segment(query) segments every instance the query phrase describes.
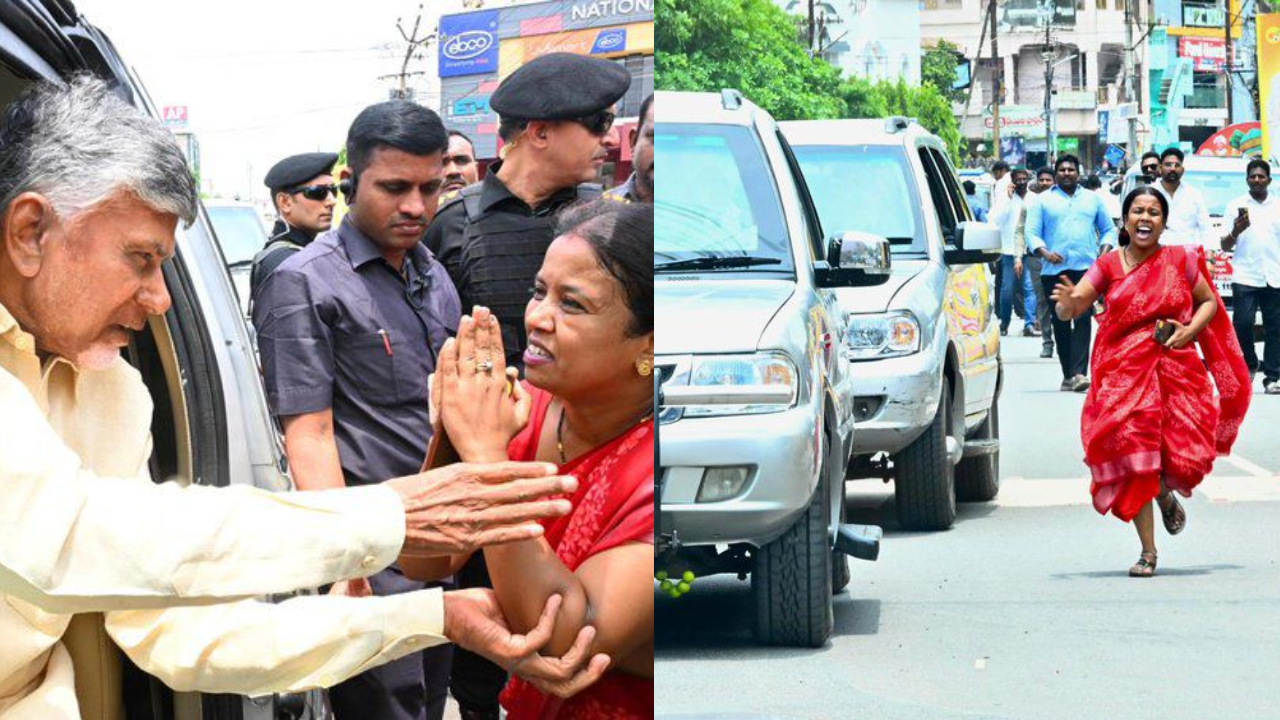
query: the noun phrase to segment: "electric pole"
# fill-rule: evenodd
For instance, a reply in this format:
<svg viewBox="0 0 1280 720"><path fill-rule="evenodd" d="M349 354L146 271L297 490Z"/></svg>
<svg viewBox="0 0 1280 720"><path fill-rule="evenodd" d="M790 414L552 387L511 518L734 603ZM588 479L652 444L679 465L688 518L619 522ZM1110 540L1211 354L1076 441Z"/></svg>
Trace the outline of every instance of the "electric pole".
<svg viewBox="0 0 1280 720"><path fill-rule="evenodd" d="M1057 155L1052 130L1052 115L1051 104L1053 77L1053 55L1051 33L1051 25L1053 13L1053 0L1045 0L1042 6L1045 28L1044 49L1042 56L1045 66L1044 111L1044 116L1046 139L1046 157L1051 160Z"/></svg>
<svg viewBox="0 0 1280 720"><path fill-rule="evenodd" d="M1232 82L1233 52L1231 31L1232 19L1230 9L1230 0L1223 0L1224 8L1224 70L1226 97L1227 119L1224 127L1231 125L1233 121L1233 95Z"/></svg>
<svg viewBox="0 0 1280 720"><path fill-rule="evenodd" d="M815 0L808 0L808 55L813 58L815 46Z"/></svg>
<svg viewBox="0 0 1280 720"><path fill-rule="evenodd" d="M1134 87L1135 71L1134 53L1136 52L1134 36L1134 28L1136 21L1134 10L1134 3L1138 0L1125 0L1124 6L1126 39L1124 56L1125 70L1125 81L1124 86L1126 102L1132 103L1136 100ZM1128 150L1130 163L1136 158L1138 151L1136 134L1137 112L1126 119L1127 125Z"/></svg>
<svg viewBox="0 0 1280 720"><path fill-rule="evenodd" d="M997 5L996 0L989 0L988 19L991 31L991 54L993 65L993 87L994 91L992 105L992 148L996 161L1002 160L1001 139L1000 108L1002 92L1002 75L1003 65L998 52L997 27Z"/></svg>
<svg viewBox="0 0 1280 720"><path fill-rule="evenodd" d="M395 97L401 99L409 99L411 94L407 85L407 78L416 75L425 75L422 71L408 72L408 66L410 61L418 52L435 39L435 34L431 33L419 39L418 34L422 18L423 7L420 3L413 28L412 33L406 33L401 23L401 19L397 18L396 26L403 39L407 44L400 72L394 75L383 76L379 79L398 78L398 88L392 92Z"/></svg>

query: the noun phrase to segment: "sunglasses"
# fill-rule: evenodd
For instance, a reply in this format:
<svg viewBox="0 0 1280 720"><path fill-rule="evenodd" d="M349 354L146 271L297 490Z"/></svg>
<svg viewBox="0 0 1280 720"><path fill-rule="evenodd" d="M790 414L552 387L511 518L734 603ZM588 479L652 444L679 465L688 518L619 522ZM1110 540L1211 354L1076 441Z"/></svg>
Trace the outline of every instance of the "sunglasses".
<svg viewBox="0 0 1280 720"><path fill-rule="evenodd" d="M1158 170L1160 166L1155 164L1148 165L1143 165L1141 170L1148 172L1153 172Z"/></svg>
<svg viewBox="0 0 1280 720"><path fill-rule="evenodd" d="M288 192L291 194L296 194L301 193L306 199L314 201L323 201L331 194L337 197L337 187L331 183L327 185L310 185L297 187Z"/></svg>
<svg viewBox="0 0 1280 720"><path fill-rule="evenodd" d="M579 124L586 128L590 133L598 136L602 136L609 132L615 119L615 113L605 110L585 116L571 119L571 121Z"/></svg>

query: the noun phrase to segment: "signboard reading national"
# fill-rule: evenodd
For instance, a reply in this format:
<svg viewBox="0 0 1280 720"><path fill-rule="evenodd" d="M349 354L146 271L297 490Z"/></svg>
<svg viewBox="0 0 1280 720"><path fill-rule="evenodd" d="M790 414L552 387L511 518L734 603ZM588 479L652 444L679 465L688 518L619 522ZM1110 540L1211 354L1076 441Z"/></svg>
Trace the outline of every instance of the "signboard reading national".
<svg viewBox="0 0 1280 720"><path fill-rule="evenodd" d="M498 22L498 10L441 17L440 23L439 77L452 77L496 72L499 57Z"/></svg>

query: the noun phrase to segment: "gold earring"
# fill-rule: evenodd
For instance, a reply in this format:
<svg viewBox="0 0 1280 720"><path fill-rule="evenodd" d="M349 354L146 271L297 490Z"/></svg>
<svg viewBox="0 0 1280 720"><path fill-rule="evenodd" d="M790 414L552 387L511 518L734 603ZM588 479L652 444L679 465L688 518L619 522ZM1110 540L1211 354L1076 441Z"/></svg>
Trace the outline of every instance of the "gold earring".
<svg viewBox="0 0 1280 720"><path fill-rule="evenodd" d="M640 361L636 365L637 371L640 376L645 377L650 376L652 369L651 360L645 359Z"/></svg>

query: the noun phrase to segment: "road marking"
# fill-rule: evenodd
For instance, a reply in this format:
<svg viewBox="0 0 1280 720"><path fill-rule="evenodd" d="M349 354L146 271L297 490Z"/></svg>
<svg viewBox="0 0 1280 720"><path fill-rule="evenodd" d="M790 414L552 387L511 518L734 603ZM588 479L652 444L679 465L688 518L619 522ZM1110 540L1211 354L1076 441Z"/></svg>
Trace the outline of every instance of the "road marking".
<svg viewBox="0 0 1280 720"><path fill-rule="evenodd" d="M1228 455L1218 459L1224 461L1245 472L1252 477L1261 478L1269 478L1273 477L1273 473L1257 465L1238 455Z"/></svg>

